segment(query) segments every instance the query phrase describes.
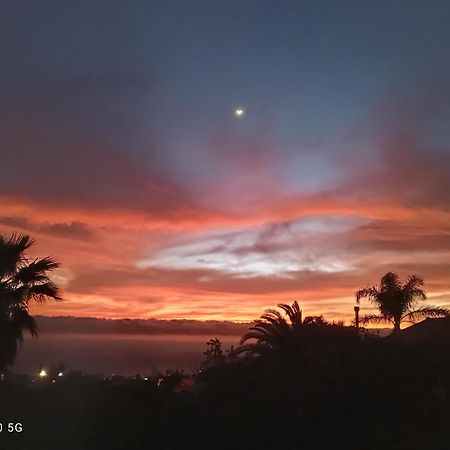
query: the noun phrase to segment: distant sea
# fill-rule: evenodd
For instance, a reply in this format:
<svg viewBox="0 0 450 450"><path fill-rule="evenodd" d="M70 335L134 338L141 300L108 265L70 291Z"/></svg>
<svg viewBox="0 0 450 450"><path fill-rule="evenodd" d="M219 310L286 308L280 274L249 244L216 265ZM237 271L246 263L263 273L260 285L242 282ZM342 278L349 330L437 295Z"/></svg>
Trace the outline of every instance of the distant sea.
<svg viewBox="0 0 450 450"><path fill-rule="evenodd" d="M37 316L40 333L37 339L26 334L23 345L19 352L13 369L14 373L31 375L37 373L40 367L64 365L67 371L79 371L89 374L100 374L106 376L114 374L129 376L139 374L144 377L156 370L164 371L168 369L183 369L187 371L196 370L203 359L207 341L216 337L221 340L223 351L229 350L232 345L238 345L240 337L246 332L251 324L225 321L168 320L148 319L144 320L132 319L121 319L115 320L91 318ZM384 335L388 330L380 329L372 331Z"/></svg>
<svg viewBox="0 0 450 450"><path fill-rule="evenodd" d="M127 376L138 374L144 376L150 374L155 370L178 369L195 370L203 359L207 341L213 337L217 337L221 340L224 351L229 349L231 345L238 345L239 336L229 335L224 336L198 335L98 334L62 333L41 333L38 339L26 336L22 347L19 351L13 371L19 374L36 374L40 366L45 367L63 364L68 372L74 370L90 374L101 374L105 376L116 374Z"/></svg>

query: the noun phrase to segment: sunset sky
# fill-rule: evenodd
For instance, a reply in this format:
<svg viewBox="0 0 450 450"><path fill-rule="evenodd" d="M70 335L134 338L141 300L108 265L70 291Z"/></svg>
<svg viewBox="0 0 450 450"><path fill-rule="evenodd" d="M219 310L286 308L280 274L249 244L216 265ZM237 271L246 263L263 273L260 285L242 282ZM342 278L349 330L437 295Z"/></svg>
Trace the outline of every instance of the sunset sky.
<svg viewBox="0 0 450 450"><path fill-rule="evenodd" d="M197 1L8 1L2 2L0 21L2 68L0 72L0 232L25 232L36 239L35 256L51 255L62 264L53 277L63 290L64 302L32 307L36 314L135 318L254 319L267 307L299 299L306 314L323 314L330 319L352 319L355 289L377 282L386 271L423 275L430 303L450 306L450 5L449 1ZM235 116L236 108L245 108L243 116Z"/></svg>

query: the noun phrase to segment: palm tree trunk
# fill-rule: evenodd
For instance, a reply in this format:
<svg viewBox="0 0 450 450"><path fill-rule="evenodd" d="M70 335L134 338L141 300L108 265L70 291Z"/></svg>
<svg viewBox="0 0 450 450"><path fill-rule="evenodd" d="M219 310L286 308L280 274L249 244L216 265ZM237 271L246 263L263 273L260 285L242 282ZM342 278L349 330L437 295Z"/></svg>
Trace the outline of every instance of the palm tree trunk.
<svg viewBox="0 0 450 450"><path fill-rule="evenodd" d="M394 323L394 327L393 334L398 334L400 331L401 330L400 325L400 321L398 320L397 322L397 319Z"/></svg>

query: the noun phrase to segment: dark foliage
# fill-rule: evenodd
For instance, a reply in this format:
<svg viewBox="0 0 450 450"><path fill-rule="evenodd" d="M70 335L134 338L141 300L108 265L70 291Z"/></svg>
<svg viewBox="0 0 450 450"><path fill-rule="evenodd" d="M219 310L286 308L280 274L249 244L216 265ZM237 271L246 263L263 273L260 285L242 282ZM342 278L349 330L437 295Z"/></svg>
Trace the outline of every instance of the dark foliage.
<svg viewBox="0 0 450 450"><path fill-rule="evenodd" d="M449 333L433 339L433 333L427 333L427 339L411 343L410 332L406 340L395 338L358 337L354 328L317 324L310 328L305 338L308 342L297 357L294 352L272 351L262 357L228 358L221 365L213 365L196 377L195 384L188 389L179 389L184 373L171 374L166 382L138 379L119 384L82 376L67 377L60 383L37 386L18 386L12 382L0 384L0 416L24 422L24 432L19 436L1 436L9 449L55 449L63 447L68 450L135 449L149 448L166 449L330 449L361 450L380 449L397 450L447 449L450 430L450 386ZM440 322L440 329L450 330L450 323Z"/></svg>
<svg viewBox="0 0 450 450"><path fill-rule="evenodd" d="M14 234L8 237L0 234L0 373L7 365L13 365L18 348L24 337L24 332L28 331L33 336L37 336L38 330L35 319L29 313L29 302L34 301L42 303L48 299L61 300L57 286L48 278L48 273L59 266L51 257L32 260L28 258L28 251L35 242L28 236Z"/></svg>
<svg viewBox="0 0 450 450"><path fill-rule="evenodd" d="M389 272L382 277L379 286L373 286L361 289L356 292L356 297L358 304L362 298L368 298L379 310L379 314L371 314L367 315L361 319L361 323L391 323L394 328L394 332L399 332L402 322L407 322L414 323L419 320L429 317L448 317L450 313L449 309L433 306L425 306L415 309L419 301L425 301L427 297L422 287L424 283L423 279L415 275L409 276L403 284L396 273Z"/></svg>

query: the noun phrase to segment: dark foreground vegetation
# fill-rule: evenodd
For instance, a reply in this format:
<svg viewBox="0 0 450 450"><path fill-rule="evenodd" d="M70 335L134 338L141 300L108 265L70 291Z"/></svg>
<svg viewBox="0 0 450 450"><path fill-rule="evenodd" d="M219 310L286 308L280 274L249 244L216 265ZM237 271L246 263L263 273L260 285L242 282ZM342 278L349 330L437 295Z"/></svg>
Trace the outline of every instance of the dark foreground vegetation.
<svg viewBox="0 0 450 450"><path fill-rule="evenodd" d="M11 381L0 383L0 416L3 422L19 421L23 424L22 434L9 434L4 431L0 434L1 448L16 449L231 449L448 449L450 434L450 371L448 319L427 319L431 331L417 332L405 330L398 335L386 338L358 337L354 328L316 324L306 327L304 345L243 358L233 355L225 357L218 351L208 352L206 368L189 383L181 376L176 374L163 380L132 380L117 382L80 376L66 376L61 382L23 385Z"/></svg>
<svg viewBox="0 0 450 450"><path fill-rule="evenodd" d="M270 449L291 450L312 449L379 450L450 449L450 327L449 310L431 306L416 308L426 298L421 277L411 276L403 283L395 273L386 274L379 285L358 290L356 300L367 297L379 309L379 314L362 317L361 322L389 322L394 330L391 336L381 339L363 333L356 328L326 322L321 316L303 318L298 302L266 311L243 337L240 348L223 353L219 339L209 340L204 362L197 374L188 376L181 373L133 379L108 379L64 373L63 368L40 371L40 378L32 380L8 376L25 331L37 336L36 322L29 312L29 302L61 299L57 288L47 274L58 266L52 258L30 259L26 254L34 242L28 236L14 235L8 237L0 236L0 449L37 450L212 449ZM440 319L428 319L406 330L401 330L401 323L427 317L444 317Z"/></svg>

